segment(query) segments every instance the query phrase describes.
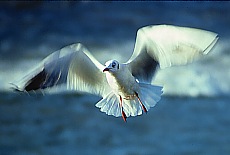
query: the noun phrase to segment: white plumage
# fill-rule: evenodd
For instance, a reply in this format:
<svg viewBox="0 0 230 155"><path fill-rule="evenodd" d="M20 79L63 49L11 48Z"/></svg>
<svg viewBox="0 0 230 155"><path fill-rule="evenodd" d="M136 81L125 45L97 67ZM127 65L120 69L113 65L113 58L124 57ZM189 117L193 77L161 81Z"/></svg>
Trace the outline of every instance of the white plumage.
<svg viewBox="0 0 230 155"><path fill-rule="evenodd" d="M162 68L169 67L173 65L181 65L189 63L209 52L218 40L217 34L212 32L193 28L182 27L167 25L157 25L144 27L138 30L136 40L134 51L130 59L125 63L120 63L115 60L110 60L104 65L97 61L83 45L79 43L67 46L53 53L46 58L31 72L26 76L14 84L15 90L22 91L29 91L49 88L58 85L65 84L68 89L90 93L104 97L96 105L102 112L117 117L122 116L125 121L127 117L140 115L144 112L146 112L160 100L162 92L162 87L151 85L151 81L159 63L161 69Z"/></svg>

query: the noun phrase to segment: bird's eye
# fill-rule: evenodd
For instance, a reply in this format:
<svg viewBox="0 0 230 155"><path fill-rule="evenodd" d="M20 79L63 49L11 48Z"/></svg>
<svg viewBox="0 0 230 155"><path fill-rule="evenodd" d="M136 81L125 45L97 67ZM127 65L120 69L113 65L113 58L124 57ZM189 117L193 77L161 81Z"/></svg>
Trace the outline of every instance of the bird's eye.
<svg viewBox="0 0 230 155"><path fill-rule="evenodd" d="M116 63L114 61L112 64L113 69L116 65Z"/></svg>

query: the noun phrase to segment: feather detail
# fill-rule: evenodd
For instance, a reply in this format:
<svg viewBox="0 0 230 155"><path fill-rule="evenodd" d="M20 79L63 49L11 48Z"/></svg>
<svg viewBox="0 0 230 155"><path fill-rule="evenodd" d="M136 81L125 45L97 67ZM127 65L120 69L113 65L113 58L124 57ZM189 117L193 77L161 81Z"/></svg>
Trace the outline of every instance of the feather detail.
<svg viewBox="0 0 230 155"><path fill-rule="evenodd" d="M150 85L152 84L139 83L140 89L138 93L141 101L145 107L147 111L152 107L154 107L159 100L160 100L162 92L162 87L158 86ZM119 96L114 93L115 92L110 92L110 93L96 104L96 107L100 108L101 113L102 112L104 112L108 115L112 115L116 117L120 117L122 113L119 100ZM127 117L133 116L142 115L143 112L142 111L143 109L137 97L133 98L135 99L126 100L128 99L123 99L122 102L123 109Z"/></svg>

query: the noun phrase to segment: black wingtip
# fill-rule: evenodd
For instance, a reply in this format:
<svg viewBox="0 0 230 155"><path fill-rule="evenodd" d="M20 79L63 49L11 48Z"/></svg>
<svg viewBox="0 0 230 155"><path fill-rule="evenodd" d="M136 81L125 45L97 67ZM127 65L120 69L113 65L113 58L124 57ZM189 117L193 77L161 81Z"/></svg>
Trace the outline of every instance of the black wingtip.
<svg viewBox="0 0 230 155"><path fill-rule="evenodd" d="M44 82L46 78L46 74L44 68L43 70L27 82L24 89L26 90L24 91L28 91L41 89L41 86Z"/></svg>
<svg viewBox="0 0 230 155"><path fill-rule="evenodd" d="M41 87L44 82L46 78L46 74L44 69L35 76L27 81L25 85L22 86L22 88L17 85L18 84L12 83L8 83L12 86L9 88L16 92L24 92L35 91L39 89L41 89Z"/></svg>

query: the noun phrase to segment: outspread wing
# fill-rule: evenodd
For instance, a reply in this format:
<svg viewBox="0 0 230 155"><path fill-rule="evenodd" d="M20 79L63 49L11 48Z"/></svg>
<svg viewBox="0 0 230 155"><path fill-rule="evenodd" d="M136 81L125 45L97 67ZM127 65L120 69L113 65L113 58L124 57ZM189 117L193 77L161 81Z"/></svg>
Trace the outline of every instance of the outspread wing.
<svg viewBox="0 0 230 155"><path fill-rule="evenodd" d="M138 30L136 40L135 46L133 54L126 64L130 64L129 65L133 75L142 80L150 82L158 63L159 63L161 69L162 68L169 67L173 65L183 65L189 63L203 55L208 53L214 46L218 39L218 34L208 31L193 28L173 26L169 25L158 25L156 26L150 26L144 27Z"/></svg>
<svg viewBox="0 0 230 155"><path fill-rule="evenodd" d="M21 80L20 80L15 84L15 89L21 91L28 91L42 89L50 88L59 85L65 84L67 87L69 89L86 92L103 96L109 92L108 88L109 88L108 84L107 84L105 76L102 71L104 67L94 58L82 44L78 43L71 45L67 46L53 53L46 58L31 72Z"/></svg>

